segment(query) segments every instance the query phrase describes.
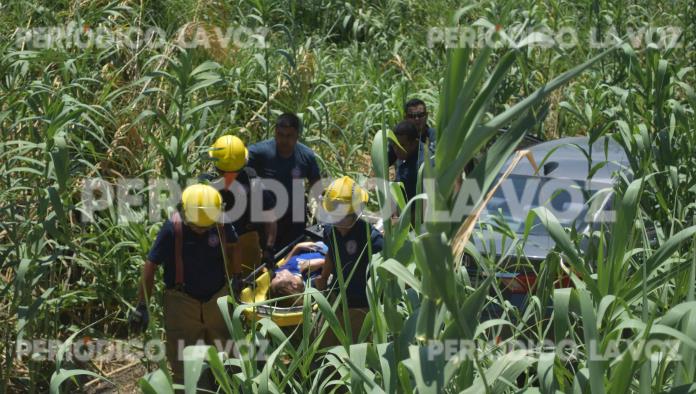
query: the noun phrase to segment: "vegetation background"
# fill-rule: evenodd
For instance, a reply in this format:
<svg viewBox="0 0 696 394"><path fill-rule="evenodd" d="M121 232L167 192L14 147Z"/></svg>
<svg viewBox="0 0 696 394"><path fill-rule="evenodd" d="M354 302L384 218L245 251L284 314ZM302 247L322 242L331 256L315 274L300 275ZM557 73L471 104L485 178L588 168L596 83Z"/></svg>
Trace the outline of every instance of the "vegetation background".
<svg viewBox="0 0 696 394"><path fill-rule="evenodd" d="M344 346L322 349L302 327L293 333L293 342L268 320L242 331L238 312L229 318L237 339L272 339L273 358L262 365L238 360L233 374L214 364L222 391L297 392L339 390L382 392L512 392L522 388L544 392L693 392L696 363L694 197L696 193L694 40L696 7L688 0L658 2L586 0L509 1L387 0L370 1L176 0L104 1L0 1L0 334L0 392L26 392L95 390L94 374L115 380L123 364L18 358L14 349L24 339L56 339L75 341L129 339L126 315L135 300L139 270L161 222L125 221L115 206L96 214L93 223L81 223L81 191L86 179L99 177L115 184L120 178L171 178L180 184L211 165L203 157L214 138L231 131L251 143L272 135L272 119L282 110L300 113L306 126L301 139L318 153L327 174L384 175L385 130L402 118L402 104L412 96L425 100L440 134L435 167L423 170L443 181L429 201L444 208L452 205L451 181L473 156L480 160L472 176L488 186L525 132L547 139L577 135L612 135L628 150L633 178L617 185L619 219L609 231L618 237L593 234L603 246L587 255L578 249L582 236L564 230L543 210L536 211L558 243L539 275L545 279L522 316L499 295L490 297L491 280L473 287L450 254L459 225L431 225L423 236L408 234L407 217L386 232L387 250L372 266L371 313L357 344L340 328L341 317L321 294L308 294L328 317L321 328L334 330ZM628 339L624 355L653 338L677 339L679 359L663 354L593 362L584 345L574 362L564 362L542 348L528 356L503 352L505 341L546 339L551 334L587 345L593 340ZM532 29L511 38L520 43L530 31L577 29L580 46L475 48L447 51L442 44L428 46L429 29L460 25L513 32L517 26ZM87 32L100 26L113 31L157 26L168 35L163 45L147 45L140 36L136 47L111 42L101 47L40 47L18 40L28 28L64 27L71 23ZM214 40L209 47L183 48L176 42L177 31L189 39L202 30L210 34L215 27L268 28L265 47L225 46ZM608 51L588 45L591 35L601 42L647 27L677 26L682 30L678 48L631 41ZM425 360L422 345L429 339L465 338L482 341L476 360ZM156 371L139 385L147 392L169 392L166 375L150 364L134 360L142 372ZM492 303L503 308L502 318L479 324L475 316ZM553 283L562 267L573 273L574 289L554 289ZM163 336L159 308L155 306L147 338ZM481 268L492 270L500 263L467 248ZM374 192L375 201L383 201L392 190L387 185ZM507 339L498 347L486 342L502 335ZM500 127L510 127L507 137L495 138ZM308 316L303 328L319 324ZM139 193L147 202L148 188Z"/></svg>

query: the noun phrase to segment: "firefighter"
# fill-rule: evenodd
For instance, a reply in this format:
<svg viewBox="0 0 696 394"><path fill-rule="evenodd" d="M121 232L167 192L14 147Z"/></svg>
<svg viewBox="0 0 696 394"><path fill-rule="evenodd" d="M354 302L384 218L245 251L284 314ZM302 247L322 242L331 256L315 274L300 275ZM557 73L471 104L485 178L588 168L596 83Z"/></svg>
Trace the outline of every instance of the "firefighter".
<svg viewBox="0 0 696 394"><path fill-rule="evenodd" d="M229 295L230 276L240 272L239 256L229 256L230 245L238 240L233 225L220 223L223 201L219 192L210 185L194 184L184 190L179 208L161 228L149 252L143 269L137 307L129 318L132 328L145 330L149 320L148 306L152 291L156 269L162 265L165 290L163 296L164 325L166 337L166 353L172 370L175 383L183 383L183 350L186 346L203 343L210 345L224 345L230 336L217 303L217 298ZM224 263L227 258L232 258L232 265ZM232 267L232 272L228 272L228 266Z"/></svg>
<svg viewBox="0 0 696 394"><path fill-rule="evenodd" d="M353 339L356 341L369 307L366 291L368 270L373 254L381 252L383 245L383 236L376 228L361 218L363 207L368 201L368 194L351 177L345 176L332 182L325 191L322 200L322 208L320 219L325 223L323 241L328 247L321 274L315 281L315 286L320 290L331 288L336 289L339 282L344 281ZM328 283L328 278L332 276L332 284ZM326 343L334 342L330 338Z"/></svg>
<svg viewBox="0 0 696 394"><path fill-rule="evenodd" d="M268 191L263 189L262 183L255 170L247 165L248 159L248 151L241 139L232 135L223 135L216 140L209 150L209 155L213 159L217 174L204 174L201 178L209 181L221 193L226 209L225 213L232 222L239 238L234 247L240 250L242 269L245 273L251 272L263 260L268 263L274 262L277 223L268 211L274 204L273 195ZM251 199L257 199L260 204Z"/></svg>

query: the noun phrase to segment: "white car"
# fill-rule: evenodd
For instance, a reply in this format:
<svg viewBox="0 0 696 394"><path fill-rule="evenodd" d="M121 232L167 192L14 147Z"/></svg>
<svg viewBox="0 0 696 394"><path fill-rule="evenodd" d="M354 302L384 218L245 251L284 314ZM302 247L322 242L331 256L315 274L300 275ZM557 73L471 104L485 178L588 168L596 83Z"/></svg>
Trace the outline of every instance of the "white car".
<svg viewBox="0 0 696 394"><path fill-rule="evenodd" d="M489 201L479 219L478 230L474 234L472 241L479 252L501 262L496 273L503 286L504 293L522 295L528 293L535 283L538 265L554 247L555 243L538 219L534 220L526 242L522 243L528 213L536 207L543 206L550 210L564 227L573 227L579 233L587 233L612 220L612 189L619 173L629 178L629 162L623 148L610 137L601 137L591 145L588 137L570 137L542 143L526 148L533 156L534 162L522 159ZM469 259L465 257L465 264L472 280L483 276L477 266ZM502 168L507 169L509 163Z"/></svg>

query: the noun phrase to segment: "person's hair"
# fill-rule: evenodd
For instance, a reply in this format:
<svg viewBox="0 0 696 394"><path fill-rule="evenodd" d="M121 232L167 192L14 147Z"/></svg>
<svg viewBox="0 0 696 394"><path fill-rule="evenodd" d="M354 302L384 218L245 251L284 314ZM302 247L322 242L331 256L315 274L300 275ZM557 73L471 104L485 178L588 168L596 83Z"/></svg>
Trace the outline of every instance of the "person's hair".
<svg viewBox="0 0 696 394"><path fill-rule="evenodd" d="M278 306L283 307L289 307L302 305L303 299L302 294L304 291L304 283L300 281L293 281L294 276L287 277L283 275L279 276L277 275L271 282L269 290L270 294L270 298L276 298L290 296L295 296L286 298L277 302Z"/></svg>
<svg viewBox="0 0 696 394"><path fill-rule="evenodd" d="M420 99L416 98L413 98L406 102L404 106L404 113L407 113L409 108L415 107L421 105L422 105L427 112L427 108L425 102Z"/></svg>
<svg viewBox="0 0 696 394"><path fill-rule="evenodd" d="M277 118L276 123L276 128L280 127L285 128L294 128L299 134L301 131L301 122L298 116L293 113L283 113Z"/></svg>
<svg viewBox="0 0 696 394"><path fill-rule="evenodd" d="M404 120L397 124L393 130L395 135L401 135L406 136L410 139L416 139L420 136L416 127L412 122Z"/></svg>

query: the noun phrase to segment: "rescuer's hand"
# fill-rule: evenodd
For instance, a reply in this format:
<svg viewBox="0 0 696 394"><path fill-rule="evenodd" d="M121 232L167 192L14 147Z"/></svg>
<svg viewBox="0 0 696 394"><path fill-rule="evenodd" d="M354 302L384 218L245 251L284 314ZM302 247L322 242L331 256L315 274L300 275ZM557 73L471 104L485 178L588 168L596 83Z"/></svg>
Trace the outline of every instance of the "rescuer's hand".
<svg viewBox="0 0 696 394"><path fill-rule="evenodd" d="M149 320L149 313L146 305L144 302L140 302L135 309L130 311L129 318L129 323L132 331L137 332L145 332L148 326Z"/></svg>

